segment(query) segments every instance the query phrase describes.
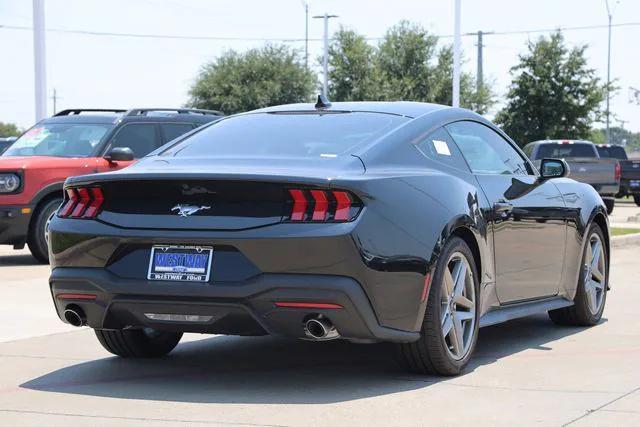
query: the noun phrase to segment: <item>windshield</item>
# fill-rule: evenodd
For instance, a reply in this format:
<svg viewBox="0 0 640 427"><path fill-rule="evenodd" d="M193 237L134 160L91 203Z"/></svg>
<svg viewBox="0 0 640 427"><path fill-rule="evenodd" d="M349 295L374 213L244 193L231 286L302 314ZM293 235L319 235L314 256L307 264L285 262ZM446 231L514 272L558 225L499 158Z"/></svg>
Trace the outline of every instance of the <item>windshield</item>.
<svg viewBox="0 0 640 427"><path fill-rule="evenodd" d="M95 148L113 126L109 124L62 124L46 123L35 126L24 134L10 146L3 156L43 156L66 157L88 157L93 153Z"/></svg>
<svg viewBox="0 0 640 427"><path fill-rule="evenodd" d="M277 157L281 158L292 157L335 157L347 153L354 147L362 143L372 141L404 123L408 118L388 114L355 112L357 113L267 113L251 114L224 119L206 128L160 154L180 157L202 156L209 157L250 157Z"/></svg>
<svg viewBox="0 0 640 427"><path fill-rule="evenodd" d="M580 143L566 144L545 143L540 145L538 152L536 156L538 159L547 158L561 158L584 157L589 157L593 158L597 157L596 153L591 144Z"/></svg>
<svg viewBox="0 0 640 427"><path fill-rule="evenodd" d="M620 160L627 160L627 156L625 151L622 146L597 146L598 152L601 157L610 158L614 158Z"/></svg>

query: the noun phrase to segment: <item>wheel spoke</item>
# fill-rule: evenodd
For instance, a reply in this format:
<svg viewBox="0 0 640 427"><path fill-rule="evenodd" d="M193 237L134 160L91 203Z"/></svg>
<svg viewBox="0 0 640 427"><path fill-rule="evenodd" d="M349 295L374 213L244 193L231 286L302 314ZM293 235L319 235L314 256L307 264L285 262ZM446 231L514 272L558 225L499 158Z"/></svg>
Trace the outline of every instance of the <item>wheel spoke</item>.
<svg viewBox="0 0 640 427"><path fill-rule="evenodd" d="M467 267L465 262L461 260L458 265L454 274L454 294L457 296L462 296L466 281L467 275Z"/></svg>
<svg viewBox="0 0 640 427"><path fill-rule="evenodd" d="M468 310L473 310L475 306L474 302L470 300L464 296L460 295L461 296L455 296L453 302L458 306L460 306Z"/></svg>
<svg viewBox="0 0 640 427"><path fill-rule="evenodd" d="M455 321L456 320L452 319L452 326L453 326L450 331L450 341L452 349L453 354L456 356L460 355L461 350L459 342L459 340L457 332L458 332L456 327L455 326Z"/></svg>
<svg viewBox="0 0 640 427"><path fill-rule="evenodd" d="M597 290L602 290L604 289L604 285L603 282L595 281L597 280L592 280L592 286Z"/></svg>
<svg viewBox="0 0 640 427"><path fill-rule="evenodd" d="M601 254L601 246L599 241L596 241L591 248L592 255L591 258L591 269L594 270L598 269L598 266Z"/></svg>
<svg viewBox="0 0 640 427"><path fill-rule="evenodd" d="M453 316L453 320L455 335L456 344L455 347L457 348L456 353L459 357L464 350L464 333L461 319L457 316Z"/></svg>
<svg viewBox="0 0 640 427"><path fill-rule="evenodd" d="M599 282L603 282L604 281L604 277L598 266L592 270L591 272L593 277L594 278Z"/></svg>
<svg viewBox="0 0 640 427"><path fill-rule="evenodd" d="M453 328L453 321L451 315L446 314L444 319L442 323L442 327L443 337L447 337L452 330Z"/></svg>
<svg viewBox="0 0 640 427"><path fill-rule="evenodd" d="M474 318L474 314L473 312L465 311L457 311L456 314L456 318L460 320L461 322L464 321L470 320Z"/></svg>
<svg viewBox="0 0 640 427"><path fill-rule="evenodd" d="M445 268L444 276L444 280L443 280L447 296L451 295L453 291L454 287L454 281L451 273L448 268Z"/></svg>
<svg viewBox="0 0 640 427"><path fill-rule="evenodd" d="M592 281L591 280L587 280L586 282L585 280L585 292L587 299L587 301L591 309L594 310L597 308L596 305L596 297L595 288Z"/></svg>

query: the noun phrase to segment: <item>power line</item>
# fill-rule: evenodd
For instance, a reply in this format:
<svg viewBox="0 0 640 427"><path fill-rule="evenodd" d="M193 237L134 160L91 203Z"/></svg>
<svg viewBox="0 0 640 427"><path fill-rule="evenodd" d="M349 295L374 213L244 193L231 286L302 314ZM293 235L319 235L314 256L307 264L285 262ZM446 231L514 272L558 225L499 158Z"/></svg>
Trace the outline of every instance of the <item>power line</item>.
<svg viewBox="0 0 640 427"><path fill-rule="evenodd" d="M167 34L141 33L127 33L99 31L47 28L47 32L66 34L75 34L91 36L108 37L118 37L148 39L200 40L263 42L304 42L306 38L257 38L189 35ZM600 29L608 28L608 25L592 25L588 26L562 27L523 30L503 31L493 31L491 35L513 35L524 34L545 33L557 31L574 31ZM32 30L32 26L24 26L0 24L0 29L15 30ZM640 26L640 22L629 22L625 23L612 24L612 27L633 27ZM365 37L365 39L370 41L383 40L383 37ZM453 34L435 35L440 38L453 38ZM322 42L324 38L311 38L307 41L318 42ZM466 33L461 35L467 37L472 36L476 37L478 33Z"/></svg>

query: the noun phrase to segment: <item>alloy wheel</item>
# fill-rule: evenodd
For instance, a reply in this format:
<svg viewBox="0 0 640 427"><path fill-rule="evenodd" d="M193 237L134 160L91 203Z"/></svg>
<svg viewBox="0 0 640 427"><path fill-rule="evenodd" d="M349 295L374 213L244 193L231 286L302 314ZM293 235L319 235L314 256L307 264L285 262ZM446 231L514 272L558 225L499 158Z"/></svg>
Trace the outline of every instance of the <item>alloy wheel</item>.
<svg viewBox="0 0 640 427"><path fill-rule="evenodd" d="M466 357L474 338L476 317L476 296L474 280L470 265L465 255L459 252L455 252L449 258L442 282L441 299L441 319L442 335L449 353L456 361Z"/></svg>
<svg viewBox="0 0 640 427"><path fill-rule="evenodd" d="M606 261L602 241L598 234L595 233L590 236L585 259L585 263L583 267L584 271L584 286L587 303L592 314L598 314L604 302L606 275Z"/></svg>

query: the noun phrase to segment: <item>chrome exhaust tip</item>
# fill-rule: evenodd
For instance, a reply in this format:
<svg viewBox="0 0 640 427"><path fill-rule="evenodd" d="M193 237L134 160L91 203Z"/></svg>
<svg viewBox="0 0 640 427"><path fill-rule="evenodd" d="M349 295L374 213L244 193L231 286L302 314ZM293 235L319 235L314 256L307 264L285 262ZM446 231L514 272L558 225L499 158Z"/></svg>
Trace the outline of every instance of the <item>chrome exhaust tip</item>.
<svg viewBox="0 0 640 427"><path fill-rule="evenodd" d="M330 320L325 317L317 316L306 321L304 325L304 332L307 337L314 340L329 340L339 338L340 335Z"/></svg>
<svg viewBox="0 0 640 427"><path fill-rule="evenodd" d="M87 325L86 317L82 309L78 307L69 307L62 313L66 321L73 326L79 327Z"/></svg>

